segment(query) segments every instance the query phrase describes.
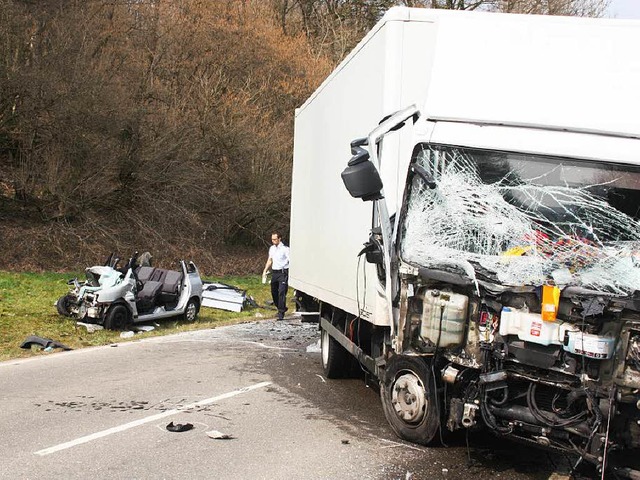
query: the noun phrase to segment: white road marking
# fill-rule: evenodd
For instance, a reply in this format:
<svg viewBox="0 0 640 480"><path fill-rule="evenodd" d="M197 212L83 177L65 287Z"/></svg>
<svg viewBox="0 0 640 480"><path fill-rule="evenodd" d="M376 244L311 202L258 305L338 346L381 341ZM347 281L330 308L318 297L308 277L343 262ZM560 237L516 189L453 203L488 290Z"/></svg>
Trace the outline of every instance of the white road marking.
<svg viewBox="0 0 640 480"><path fill-rule="evenodd" d="M257 389L271 385L271 382L262 382L214 397L202 400L185 406L180 408L169 410L137 420L115 427L111 428L48 448L34 452L37 455L44 456L98 439L112 434L117 433L167 417L184 411L211 404L215 402L229 398Z"/></svg>
<svg viewBox="0 0 640 480"><path fill-rule="evenodd" d="M416 450L420 452L422 452L426 451L426 449L415 446L397 442L381 438L379 438L380 441L385 442L390 444L390 445L379 447L383 449L391 448L402 447Z"/></svg>
<svg viewBox="0 0 640 480"><path fill-rule="evenodd" d="M285 350L294 352L298 351L296 349L287 347L280 347L267 345L263 343L254 341L238 340L238 343L247 343L257 345L263 348L268 349Z"/></svg>

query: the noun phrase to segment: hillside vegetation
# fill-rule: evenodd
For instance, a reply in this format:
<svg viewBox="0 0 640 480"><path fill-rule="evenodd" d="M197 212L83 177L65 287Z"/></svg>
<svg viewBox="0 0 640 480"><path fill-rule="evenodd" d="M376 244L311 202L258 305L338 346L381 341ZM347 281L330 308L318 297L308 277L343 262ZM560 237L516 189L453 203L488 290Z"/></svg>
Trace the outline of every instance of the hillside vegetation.
<svg viewBox="0 0 640 480"><path fill-rule="evenodd" d="M125 256L135 249L152 251L157 258L187 256L225 274L234 269L235 261L223 260L229 252L235 259L234 246L260 245L273 228L287 230L294 108L305 99L331 68L323 57L311 55L305 36L283 34L266 3L186 0L142 2L0 2L1 23L10 27L3 35L0 134L3 255L0 268L58 269L79 267L114 250ZM243 257L251 256L251 250L243 250Z"/></svg>
<svg viewBox="0 0 640 480"><path fill-rule="evenodd" d="M264 261L266 240L275 228L287 238L294 111L392 4L465 9L481 8L528 13L599 14L603 0L496 1L440 0L417 1L363 0L110 0L0 0L0 249L0 270L76 270L97 262L113 251L126 258L135 250L152 252L160 262L191 258L208 274L217 275L259 272Z"/></svg>

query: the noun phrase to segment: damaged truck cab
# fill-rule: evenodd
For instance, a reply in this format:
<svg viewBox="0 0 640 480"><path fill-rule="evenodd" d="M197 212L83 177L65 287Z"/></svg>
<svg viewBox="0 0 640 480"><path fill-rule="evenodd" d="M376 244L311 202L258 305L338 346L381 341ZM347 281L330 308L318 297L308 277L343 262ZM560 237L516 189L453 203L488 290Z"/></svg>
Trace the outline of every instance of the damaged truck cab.
<svg viewBox="0 0 640 480"><path fill-rule="evenodd" d="M296 113L292 199L290 284L295 287L299 308L318 313L322 335L322 361L326 374L334 379L352 371L351 356L379 385L386 420L401 438L426 445L440 439L445 431L482 428L512 439L576 455L576 459L635 478L632 451L640 449L640 127L634 115L640 108L640 61L630 49L640 41L640 22L528 16L393 8ZM344 164L350 142L352 158Z"/></svg>

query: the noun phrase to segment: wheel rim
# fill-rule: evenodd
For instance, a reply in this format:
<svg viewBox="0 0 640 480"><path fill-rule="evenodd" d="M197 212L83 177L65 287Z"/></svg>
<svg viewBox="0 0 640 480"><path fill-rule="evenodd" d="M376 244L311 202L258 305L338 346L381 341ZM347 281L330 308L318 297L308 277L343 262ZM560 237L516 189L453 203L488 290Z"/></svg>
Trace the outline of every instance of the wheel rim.
<svg viewBox="0 0 640 480"><path fill-rule="evenodd" d="M127 313L124 311L119 309L115 314L114 317L114 323L117 329L118 328L124 328L126 325L127 317Z"/></svg>
<svg viewBox="0 0 640 480"><path fill-rule="evenodd" d="M325 369L328 364L329 358L329 335L327 331L323 329L321 337L321 350L323 367L325 367Z"/></svg>
<svg viewBox="0 0 640 480"><path fill-rule="evenodd" d="M424 385L418 376L409 371L404 371L396 378L391 387L391 400L395 413L403 422L410 423L420 423L426 414L427 408L427 402Z"/></svg>
<svg viewBox="0 0 640 480"><path fill-rule="evenodd" d="M190 302L187 307L186 312L186 319L189 321L194 321L196 317L197 309L197 308L194 302Z"/></svg>

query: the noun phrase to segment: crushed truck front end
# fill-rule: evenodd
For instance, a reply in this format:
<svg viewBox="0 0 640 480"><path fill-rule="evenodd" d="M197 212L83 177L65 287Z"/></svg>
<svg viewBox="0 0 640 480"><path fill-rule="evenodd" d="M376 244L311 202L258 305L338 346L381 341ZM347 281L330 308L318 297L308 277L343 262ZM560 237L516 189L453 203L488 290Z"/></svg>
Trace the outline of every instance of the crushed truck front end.
<svg viewBox="0 0 640 480"><path fill-rule="evenodd" d="M452 431L483 426L503 436L570 453L603 469L621 459L628 472L629 453L640 446L640 164L602 159L549 155L426 143L417 143L408 176L404 208L398 222L395 256L398 266L398 341L389 356L392 365L399 360L428 364L435 391L443 392L440 411L435 412L441 427ZM385 410L392 425L406 418L412 405L401 408L392 393L408 380L383 371L383 394L391 407ZM421 380L417 367L412 375ZM632 141L620 139L628 147Z"/></svg>

